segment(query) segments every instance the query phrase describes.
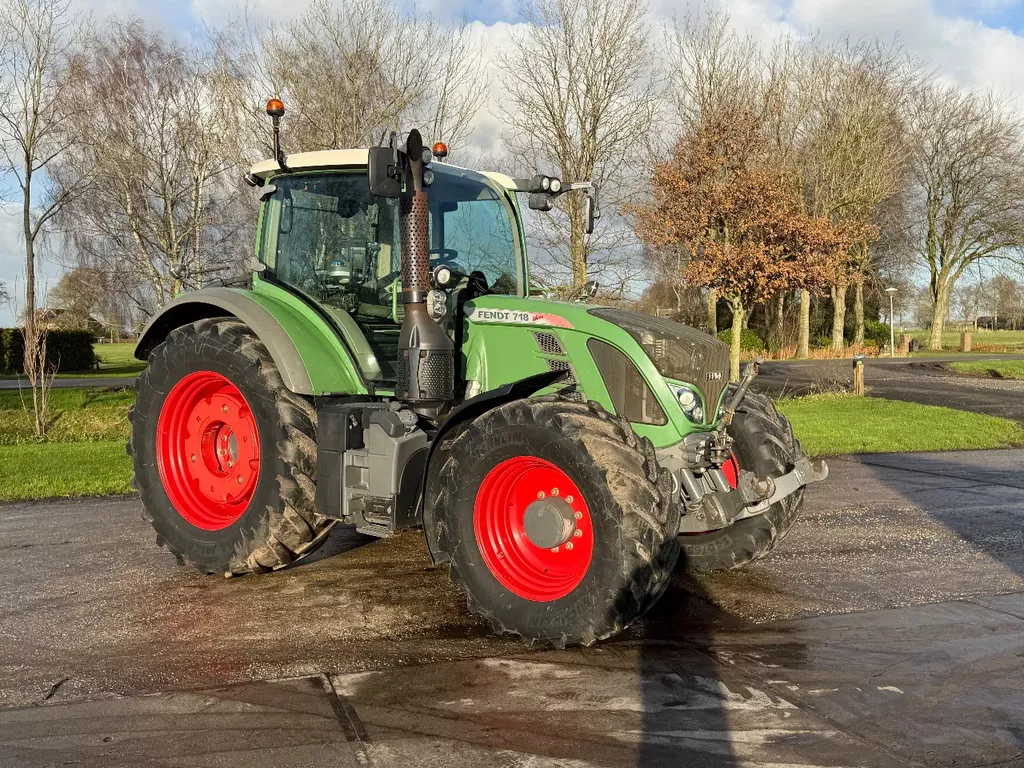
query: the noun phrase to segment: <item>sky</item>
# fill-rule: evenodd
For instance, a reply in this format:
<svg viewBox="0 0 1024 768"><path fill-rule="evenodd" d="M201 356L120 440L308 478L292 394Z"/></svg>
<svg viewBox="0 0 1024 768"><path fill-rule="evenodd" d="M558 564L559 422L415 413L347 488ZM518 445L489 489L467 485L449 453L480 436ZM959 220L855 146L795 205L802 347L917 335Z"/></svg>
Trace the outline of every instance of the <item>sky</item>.
<svg viewBox="0 0 1024 768"><path fill-rule="evenodd" d="M929 65L942 79L969 88L993 88L1024 103L1024 0L705 0L648 0L650 20L654 34L675 16L704 5L718 6L728 12L738 30L768 42L784 32L806 35L817 33L826 39L873 37L900 41L907 50ZM74 6L99 22L112 14L124 17L133 15L182 39L201 33L204 25L215 26L237 16L246 6L267 17L284 20L300 13L308 0L190 0L73 0ZM402 0L398 2L439 18L463 17L474 23L474 31L493 51L506 41L512 26L522 21L516 0ZM0 280L13 293L23 291L23 246L20 240L19 206L0 202ZM485 106L476 123L472 143L484 151L494 138L498 120ZM54 285L62 270L56 255L48 253L39 266L46 287ZM14 319L11 307L0 305L0 328L12 324Z"/></svg>

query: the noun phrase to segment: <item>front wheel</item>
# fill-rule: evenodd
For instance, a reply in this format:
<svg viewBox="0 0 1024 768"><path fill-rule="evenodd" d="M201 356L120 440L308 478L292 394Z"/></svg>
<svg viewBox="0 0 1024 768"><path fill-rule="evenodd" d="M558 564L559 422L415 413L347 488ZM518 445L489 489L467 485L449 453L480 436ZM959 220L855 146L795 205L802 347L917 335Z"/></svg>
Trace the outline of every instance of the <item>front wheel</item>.
<svg viewBox="0 0 1024 768"><path fill-rule="evenodd" d="M479 418L443 449L442 464L434 488L427 488L439 527L439 546L449 561L452 580L466 591L470 608L489 620L497 631L557 645L590 644L620 632L654 603L666 587L678 557L677 535L680 508L672 499L670 475L658 467L651 442L637 437L628 423L608 413L595 403L581 404L553 398L534 398L502 405Z"/></svg>
<svg viewBox="0 0 1024 768"><path fill-rule="evenodd" d="M773 505L762 513L739 521L723 529L680 536L685 569L696 572L705 572L740 568L768 554L789 532L799 515L803 497L802 488ZM799 442L794 436L790 422L779 412L769 397L748 391L728 431L734 441L732 458L722 467L726 477L735 489L740 470L753 471L760 477L777 477L791 471L803 454Z"/></svg>

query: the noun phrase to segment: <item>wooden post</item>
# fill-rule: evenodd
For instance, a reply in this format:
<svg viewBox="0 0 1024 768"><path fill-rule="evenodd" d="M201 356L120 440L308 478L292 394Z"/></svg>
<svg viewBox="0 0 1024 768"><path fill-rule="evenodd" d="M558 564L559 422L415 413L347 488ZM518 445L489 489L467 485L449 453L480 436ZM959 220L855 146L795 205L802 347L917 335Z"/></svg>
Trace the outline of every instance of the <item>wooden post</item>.
<svg viewBox="0 0 1024 768"><path fill-rule="evenodd" d="M862 353L853 357L853 394L857 396L865 396L864 368L864 361L865 357Z"/></svg>
<svg viewBox="0 0 1024 768"><path fill-rule="evenodd" d="M907 333L903 333L901 341L900 356L903 357L909 357L909 352L911 337L911 335Z"/></svg>
<svg viewBox="0 0 1024 768"><path fill-rule="evenodd" d="M971 352L972 346L972 335L970 331L963 331L961 339L961 352L967 353Z"/></svg>

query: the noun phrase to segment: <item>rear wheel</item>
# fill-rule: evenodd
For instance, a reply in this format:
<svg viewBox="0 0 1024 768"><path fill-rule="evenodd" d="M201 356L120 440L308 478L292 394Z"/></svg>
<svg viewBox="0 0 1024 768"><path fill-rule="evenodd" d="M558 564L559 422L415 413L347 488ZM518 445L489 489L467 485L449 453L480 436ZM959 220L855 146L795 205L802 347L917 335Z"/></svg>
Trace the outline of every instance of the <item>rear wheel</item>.
<svg viewBox="0 0 1024 768"><path fill-rule="evenodd" d="M315 549L327 535L331 522L315 511L316 459L316 418L312 404L287 390L266 348L244 324L234 319L203 320L175 330L150 354L149 365L137 382L137 399L131 413L132 437L128 445L146 517L156 530L158 543L204 572L241 573L279 569Z"/></svg>
<svg viewBox="0 0 1024 768"><path fill-rule="evenodd" d="M799 515L803 496L802 488L759 514L722 529L680 537L685 568L691 571L702 572L740 568L768 554L787 534ZM799 442L793 435L791 424L777 409L771 399L763 395L747 392L728 432L734 441L732 456L722 468L731 485L736 486L740 470L754 471L758 476L779 476L792 470L797 460L803 456Z"/></svg>
<svg viewBox="0 0 1024 768"><path fill-rule="evenodd" d="M607 413L595 403L579 404L553 398L534 398L503 405L477 419L442 450L443 465L427 497L434 501L441 551L449 558L451 579L465 590L470 608L490 620L496 630L556 644L589 644L620 632L657 600L667 584L678 557L679 506L672 500L670 476L658 467L651 442L637 437L628 423Z"/></svg>

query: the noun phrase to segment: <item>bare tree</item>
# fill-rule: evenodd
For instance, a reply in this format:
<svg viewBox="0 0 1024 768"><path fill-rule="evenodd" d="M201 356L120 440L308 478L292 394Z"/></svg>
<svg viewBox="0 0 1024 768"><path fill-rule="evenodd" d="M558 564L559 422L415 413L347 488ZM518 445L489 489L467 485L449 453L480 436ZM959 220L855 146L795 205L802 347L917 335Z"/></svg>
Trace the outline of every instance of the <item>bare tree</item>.
<svg viewBox="0 0 1024 768"><path fill-rule="evenodd" d="M527 24L513 30L510 48L499 60L507 102L503 106L507 134L503 137L506 147L522 167L552 172L567 181L595 180L601 191L601 203L607 216L594 236L584 233L581 192L562 194L554 212L543 216L537 244L549 255L548 278L553 281L570 277L573 287L581 286L595 269L604 279L617 277L622 284L624 262L612 255L638 251L630 226L615 213L631 198L648 167L638 159L638 147L646 147L655 113L657 87L650 77L651 52L643 0L531 0L520 9Z"/></svg>
<svg viewBox="0 0 1024 768"><path fill-rule="evenodd" d="M986 93L967 93L936 83L923 91L915 103L912 126L914 146L913 171L914 188L911 200L919 261L929 270L929 289L932 307L929 349L941 350L941 336L955 285L969 267L987 259L1018 259L1024 246L1024 124L1008 103Z"/></svg>
<svg viewBox="0 0 1024 768"><path fill-rule="evenodd" d="M248 17L213 35L218 64L215 78L228 106L227 117L236 123L239 163L247 163L270 154L264 106L269 95L281 96L289 111L288 146L309 150L368 146L379 142L386 132L416 125L422 127L429 137L446 141L457 154L487 93L487 81L480 44L474 41L469 25L445 26L428 17L402 13L386 0L316 0L295 20L282 25Z"/></svg>
<svg viewBox="0 0 1024 768"><path fill-rule="evenodd" d="M75 130L76 118L85 106L71 90L72 56L81 32L83 19L70 13L68 0L5 0L0 7L5 18L0 40L0 149L6 169L14 178L21 197L22 213L22 233L25 251L25 350L24 369L32 389L35 435L40 438L44 436L48 421L45 360L45 332L39 325L37 313L36 263L41 239L48 224L81 190L81 182L56 187L48 182L51 170L79 140L80 136Z"/></svg>
<svg viewBox="0 0 1024 768"><path fill-rule="evenodd" d="M64 209L60 222L74 245L78 264L101 272L123 296L129 297L140 311L148 314L171 298L185 283L194 285L239 261L239 254L224 246L236 226L230 217L234 189L226 183L226 174L233 167L227 159L226 127L219 119L215 91L209 86L207 64L201 53L169 42L135 22L112 22L90 40L78 83L80 96L93 106L88 119L89 142L69 151L55 169L55 178L70 185L83 171L92 181L89 191Z"/></svg>

